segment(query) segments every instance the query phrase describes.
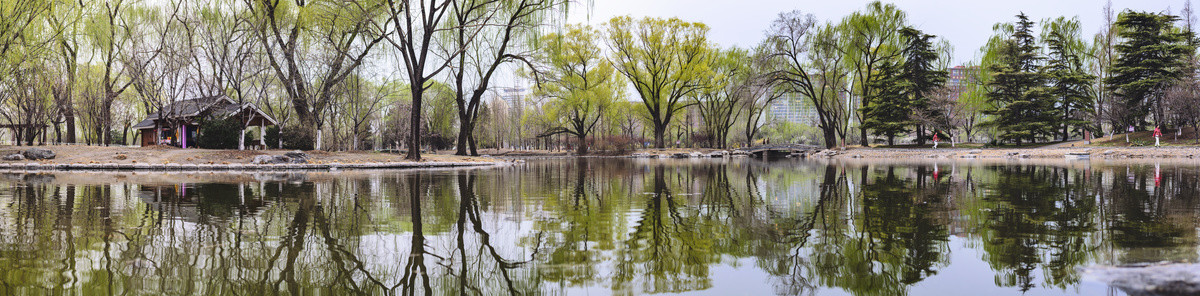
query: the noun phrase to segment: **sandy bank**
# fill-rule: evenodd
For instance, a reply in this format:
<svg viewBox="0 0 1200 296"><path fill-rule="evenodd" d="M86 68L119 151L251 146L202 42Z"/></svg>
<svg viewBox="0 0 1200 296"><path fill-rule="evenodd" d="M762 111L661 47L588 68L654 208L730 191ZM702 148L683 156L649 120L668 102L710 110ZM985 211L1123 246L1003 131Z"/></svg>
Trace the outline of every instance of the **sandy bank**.
<svg viewBox="0 0 1200 296"><path fill-rule="evenodd" d="M402 155L367 151L334 152L322 151L307 151L309 162L302 164L252 164L253 159L260 155L283 155L291 150L268 150L254 151L195 149L182 149L171 147L117 147L64 145L60 146L35 146L34 148L51 150L57 154L53 160L38 160L0 161L0 169L19 170L168 170L191 171L254 170L319 170L342 169L394 169L440 167L486 166L510 163L504 160L488 157L471 157L447 155L425 155L421 162L405 160ZM0 148L0 155L8 155L22 151L30 147L5 146Z"/></svg>

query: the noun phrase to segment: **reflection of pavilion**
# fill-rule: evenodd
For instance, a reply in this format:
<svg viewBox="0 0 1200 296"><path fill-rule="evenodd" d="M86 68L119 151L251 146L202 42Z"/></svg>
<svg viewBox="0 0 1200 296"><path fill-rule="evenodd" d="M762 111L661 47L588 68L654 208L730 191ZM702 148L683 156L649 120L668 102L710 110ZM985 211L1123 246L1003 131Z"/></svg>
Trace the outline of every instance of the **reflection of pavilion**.
<svg viewBox="0 0 1200 296"><path fill-rule="evenodd" d="M265 203L244 184L203 184L182 183L169 185L141 185L138 194L139 199L152 209L160 212L170 217L192 222L205 222L212 218L219 219L229 217L240 211L247 213L257 212Z"/></svg>

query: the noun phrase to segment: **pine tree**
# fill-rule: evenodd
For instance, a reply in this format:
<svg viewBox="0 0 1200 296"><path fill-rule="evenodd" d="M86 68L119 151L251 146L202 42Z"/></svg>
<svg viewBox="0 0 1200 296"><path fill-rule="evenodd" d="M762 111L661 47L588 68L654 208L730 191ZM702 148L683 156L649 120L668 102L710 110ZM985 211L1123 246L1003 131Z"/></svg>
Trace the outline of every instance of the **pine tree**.
<svg viewBox="0 0 1200 296"><path fill-rule="evenodd" d="M901 36L907 42L902 54L905 59L902 74L907 83L903 84L905 93L910 101L910 115L920 112L942 118L946 114L939 114L930 109L930 94L944 85L948 74L945 70L936 69L935 62L940 59L932 41L937 36L924 33L912 27L908 27L901 30ZM924 126L916 126L918 144L924 145L926 132Z"/></svg>
<svg viewBox="0 0 1200 296"><path fill-rule="evenodd" d="M1178 18L1171 15L1152 13L1127 11L1120 14L1116 23L1123 41L1116 46L1116 50L1119 55L1111 70L1111 74L1106 81L1111 91L1124 101L1126 111L1122 124L1143 128L1147 125L1146 117L1151 114L1152 108L1155 124L1163 124L1163 105L1162 94L1164 89L1170 86L1186 66L1187 55L1191 52L1186 32L1176 29L1173 24Z"/></svg>
<svg viewBox="0 0 1200 296"><path fill-rule="evenodd" d="M1078 36L1078 20L1060 18L1048 24L1044 36L1049 52L1047 63L1044 68L1049 87L1048 93L1055 101L1055 124L1060 127L1060 137L1064 142L1070 138L1069 127L1075 127L1076 134L1087 129L1091 122L1090 117L1094 112L1091 82L1095 80L1096 76L1088 74L1083 68L1079 53L1085 45Z"/></svg>
<svg viewBox="0 0 1200 296"><path fill-rule="evenodd" d="M1039 64L1044 58L1039 55L1032 29L1034 23L1022 12L1016 16L1018 20L1011 37L1001 48L1001 62L992 65L989 69L992 73L992 80L988 83L991 90L988 94L988 101L995 108L986 112L993 117L987 124L996 127L998 140L1014 142L1019 145L1024 141L1033 142L1050 134L1054 131L1053 116L1054 105L1052 99L1048 99L1044 85L1044 75Z"/></svg>
<svg viewBox="0 0 1200 296"><path fill-rule="evenodd" d="M896 61L887 61L879 66L876 75L877 79L870 82L872 88L878 90L878 96L861 111L865 115L864 126L869 129L876 135L886 136L889 145L894 145L895 136L907 132L912 123L909 117L913 110L911 102L906 91L909 83L901 70L902 66Z"/></svg>

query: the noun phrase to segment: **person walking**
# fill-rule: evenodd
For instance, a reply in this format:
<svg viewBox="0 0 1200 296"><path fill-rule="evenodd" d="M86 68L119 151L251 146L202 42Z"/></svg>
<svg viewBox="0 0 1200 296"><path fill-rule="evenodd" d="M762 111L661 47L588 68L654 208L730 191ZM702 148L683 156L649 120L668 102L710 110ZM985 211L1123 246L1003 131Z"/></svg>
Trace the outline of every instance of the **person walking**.
<svg viewBox="0 0 1200 296"><path fill-rule="evenodd" d="M1153 131L1153 136L1155 139L1155 147L1159 147L1160 145L1160 138L1162 135L1161 131L1159 127L1157 125Z"/></svg>
<svg viewBox="0 0 1200 296"><path fill-rule="evenodd" d="M1127 129L1127 134L1125 134L1126 142L1128 143L1130 142L1129 138L1129 134L1134 132L1135 129L1134 128L1131 124Z"/></svg>
<svg viewBox="0 0 1200 296"><path fill-rule="evenodd" d="M933 134L932 141L933 139L933 147L931 148L936 149L938 144L939 139L938 134L936 131Z"/></svg>

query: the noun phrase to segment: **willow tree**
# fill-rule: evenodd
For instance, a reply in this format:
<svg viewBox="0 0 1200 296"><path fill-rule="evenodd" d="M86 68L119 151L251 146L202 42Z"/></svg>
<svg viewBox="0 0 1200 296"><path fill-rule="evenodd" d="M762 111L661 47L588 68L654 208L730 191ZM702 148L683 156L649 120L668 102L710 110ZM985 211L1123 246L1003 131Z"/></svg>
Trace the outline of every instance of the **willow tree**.
<svg viewBox="0 0 1200 296"><path fill-rule="evenodd" d="M622 97L623 87L612 65L605 59L603 51L598 45L600 32L589 26L568 25L562 33L550 33L541 38L542 47L537 59L542 76L534 95L550 99L546 105L547 118L552 119L553 126L538 137L543 137L563 133L575 136L578 142L578 155L586 154L588 150L587 138L595 129L598 123L614 114L616 102Z"/></svg>
<svg viewBox="0 0 1200 296"><path fill-rule="evenodd" d="M709 138L709 146L715 148L725 148L729 130L736 123L736 119L745 108L741 108L742 101L748 98L750 89L757 80L756 73L751 73L749 65L753 63L749 51L735 47L727 50L721 50L713 60L711 68L714 74L706 82L704 87L695 93L697 109L704 122L704 131Z"/></svg>
<svg viewBox="0 0 1200 296"><path fill-rule="evenodd" d="M505 65L512 63L528 65L532 51L521 50L520 43L538 38L543 23L567 6L566 0L463 0L454 2L449 33L453 35L444 46L448 47L444 51L454 55L450 72L456 92L455 100L459 122L458 138L456 142L456 155L478 155L476 141L474 135L484 95L488 92L495 74Z"/></svg>
<svg viewBox="0 0 1200 296"><path fill-rule="evenodd" d="M846 122L851 115L850 106L841 95L847 84L847 73L841 64L845 57L839 49L843 33L830 23L819 27L811 14L804 14L799 11L791 11L779 15L768 30L766 42L772 52L771 59L779 67L770 75L784 91L798 94L809 99L813 105L818 116L818 126L822 131L826 148L837 147L839 138L843 145L848 126Z"/></svg>
<svg viewBox="0 0 1200 296"><path fill-rule="evenodd" d="M397 50L409 88L411 99L409 123L410 130L408 138L406 159L417 161L421 160L422 128L421 124L424 96L434 78L450 67L455 56L461 52L454 50L444 53L439 58L437 50L442 42L448 42L441 32L454 25L447 20L456 7L453 0L418 0L406 1L386 0L387 14L386 20L377 26L389 28L390 33L384 34L388 42Z"/></svg>
<svg viewBox="0 0 1200 296"><path fill-rule="evenodd" d="M333 91L365 61L373 48L388 35L373 23L386 15L383 3L375 2L281 0L270 1L244 0L253 13L253 27L257 29L255 34L272 72L278 79L279 87L285 91L301 127L312 140L316 150L321 150L323 119L322 114L334 99Z"/></svg>
<svg viewBox="0 0 1200 296"><path fill-rule="evenodd" d="M839 47L845 55L844 61L852 73L854 90L860 100L857 114L860 123L867 121L866 109L880 93L876 80L881 79L878 72L884 63L893 62L901 55L902 43L899 33L905 26L907 15L893 4L886 4L876 1L867 5L866 10L855 12L843 19L839 26L843 31L843 45ZM867 124L859 124L861 145L868 146Z"/></svg>
<svg viewBox="0 0 1200 296"><path fill-rule="evenodd" d="M684 99L702 88L706 79L710 78L709 64L714 50L707 39L708 27L701 23L686 22L679 19L643 18L637 21L627 15L610 19L607 27L609 43L615 68L632 83L641 100L653 129L655 148L665 148L665 135L669 125L680 111L692 104Z"/></svg>

